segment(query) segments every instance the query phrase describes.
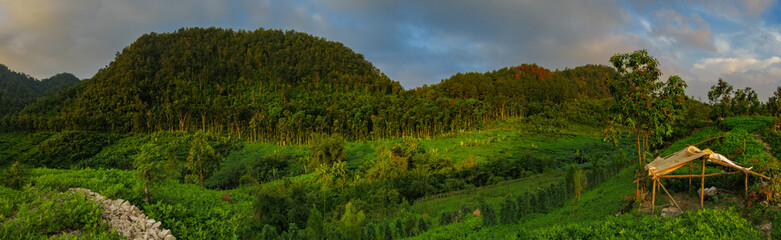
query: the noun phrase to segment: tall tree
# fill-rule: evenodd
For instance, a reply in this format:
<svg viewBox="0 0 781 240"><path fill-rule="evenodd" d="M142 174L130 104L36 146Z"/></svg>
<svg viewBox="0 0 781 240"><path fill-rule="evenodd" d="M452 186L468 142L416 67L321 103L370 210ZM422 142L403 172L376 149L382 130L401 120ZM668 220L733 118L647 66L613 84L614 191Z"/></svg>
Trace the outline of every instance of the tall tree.
<svg viewBox="0 0 781 240"><path fill-rule="evenodd" d="M766 109L768 114L772 116L777 116L781 115L781 86L779 86L775 92L773 94L768 100L766 104Z"/></svg>
<svg viewBox="0 0 781 240"><path fill-rule="evenodd" d="M192 138L191 146L185 167L192 172L186 177L188 182L197 182L202 186L205 178L215 171L219 169L220 165L220 162L215 151L208 142L204 133L200 131Z"/></svg>
<svg viewBox="0 0 781 240"><path fill-rule="evenodd" d="M133 164L136 169L136 174L143 183L144 191L144 201L149 203L149 185L154 182L164 178L164 165L165 153L169 149L163 149L156 143L150 143L141 147L140 151L135 157Z"/></svg>
<svg viewBox="0 0 781 240"><path fill-rule="evenodd" d="M679 76L670 76L666 82L659 81L661 72L658 68L659 62L648 54L646 50L639 50L632 53L618 54L611 57L610 61L617 71L611 78L610 90L616 102L610 108L616 113L613 122L630 128L635 134L637 148L639 171L646 159L649 144L661 142L663 135L669 135L672 131L673 122L680 116L684 109L685 91L686 83ZM639 195L639 183L637 189Z"/></svg>
<svg viewBox="0 0 781 240"><path fill-rule="evenodd" d="M714 111L717 111L716 115L721 118L723 118L729 115L729 107L731 107L733 86L719 78L718 83L710 88L712 89L708 93L708 98L710 102L714 107Z"/></svg>

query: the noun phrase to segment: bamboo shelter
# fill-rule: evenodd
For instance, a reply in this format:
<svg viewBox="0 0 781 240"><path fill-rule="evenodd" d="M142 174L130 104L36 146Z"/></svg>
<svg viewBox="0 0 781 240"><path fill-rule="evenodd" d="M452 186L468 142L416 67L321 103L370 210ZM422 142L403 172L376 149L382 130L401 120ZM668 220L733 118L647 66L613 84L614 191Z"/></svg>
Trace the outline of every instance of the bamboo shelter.
<svg viewBox="0 0 781 240"><path fill-rule="evenodd" d="M704 201L705 177L720 175L727 175L743 173L745 176L745 182L746 194L748 191L748 175L751 174L769 180L770 178L759 173L751 171L751 168L745 168L736 164L722 155L714 152L709 149L701 150L694 146L689 146L667 157L658 157L644 168L653 182L652 202L652 213L655 206L655 198L657 184L661 187L670 198L675 206L682 211L675 200L661 183L660 179L665 178L689 178L689 183L691 188L691 178L696 177L701 178L701 188L700 199L701 207L704 207ZM735 169L733 172L725 172L705 174L705 166L706 162L713 163ZM689 169L689 174L673 175L669 173L688 165ZM692 174L692 168L701 167L701 174ZM700 165L692 165L693 162Z"/></svg>

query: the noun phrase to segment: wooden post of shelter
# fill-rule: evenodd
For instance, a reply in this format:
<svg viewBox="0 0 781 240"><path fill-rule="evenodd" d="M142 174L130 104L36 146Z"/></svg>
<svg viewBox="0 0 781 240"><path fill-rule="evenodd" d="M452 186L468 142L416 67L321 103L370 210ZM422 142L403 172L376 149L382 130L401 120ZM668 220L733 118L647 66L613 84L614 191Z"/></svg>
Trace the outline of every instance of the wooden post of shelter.
<svg viewBox="0 0 781 240"><path fill-rule="evenodd" d="M704 194L705 188L704 190L705 168L705 160L703 157L701 165L702 169L701 182L701 191L700 195L701 199L701 208L704 208Z"/></svg>
<svg viewBox="0 0 781 240"><path fill-rule="evenodd" d="M655 211L654 212L655 204L655 197L656 189L657 179L655 175L652 180L653 182L652 199L652 208L651 215L653 215Z"/></svg>
<svg viewBox="0 0 781 240"><path fill-rule="evenodd" d="M748 199L748 187L747 185L748 173L744 171L745 177L745 191L744 198Z"/></svg>
<svg viewBox="0 0 781 240"><path fill-rule="evenodd" d="M683 211L672 196L666 189L662 184L661 182L661 178L658 178L657 180L659 185L665 192L670 198L670 199L677 208L682 212L684 212Z"/></svg>

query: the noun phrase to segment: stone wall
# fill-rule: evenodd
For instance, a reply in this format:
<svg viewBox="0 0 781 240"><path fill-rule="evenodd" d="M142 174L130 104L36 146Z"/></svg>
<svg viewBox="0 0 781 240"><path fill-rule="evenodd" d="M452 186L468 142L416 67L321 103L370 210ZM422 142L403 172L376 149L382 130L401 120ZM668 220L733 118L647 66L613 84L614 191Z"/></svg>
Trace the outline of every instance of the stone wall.
<svg viewBox="0 0 781 240"><path fill-rule="evenodd" d="M81 192L85 193L97 202L100 202L104 211L103 215L103 222L109 224L120 234L130 239L157 240L175 240L176 238L171 234L170 230L160 228L161 223L149 218L139 209L128 202L121 199L113 200L106 198L99 194L83 188L71 188L70 191L77 192Z"/></svg>

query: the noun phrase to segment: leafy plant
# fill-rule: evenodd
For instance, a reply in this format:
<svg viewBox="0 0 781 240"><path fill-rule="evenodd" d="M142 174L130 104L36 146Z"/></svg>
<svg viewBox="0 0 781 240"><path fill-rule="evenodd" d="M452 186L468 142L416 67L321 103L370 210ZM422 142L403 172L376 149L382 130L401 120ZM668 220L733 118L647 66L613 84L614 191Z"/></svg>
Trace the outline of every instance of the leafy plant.
<svg viewBox="0 0 781 240"><path fill-rule="evenodd" d="M10 167L3 171L0 177L1 178L0 183L4 186L14 189L19 190L29 181L28 176L28 171L27 167L18 161L15 161Z"/></svg>
<svg viewBox="0 0 781 240"><path fill-rule="evenodd" d="M203 181L219 168L221 163L214 149L207 141L204 133L198 132L192 140L190 149L185 166L190 172L185 178L187 182L196 182L203 187Z"/></svg>

